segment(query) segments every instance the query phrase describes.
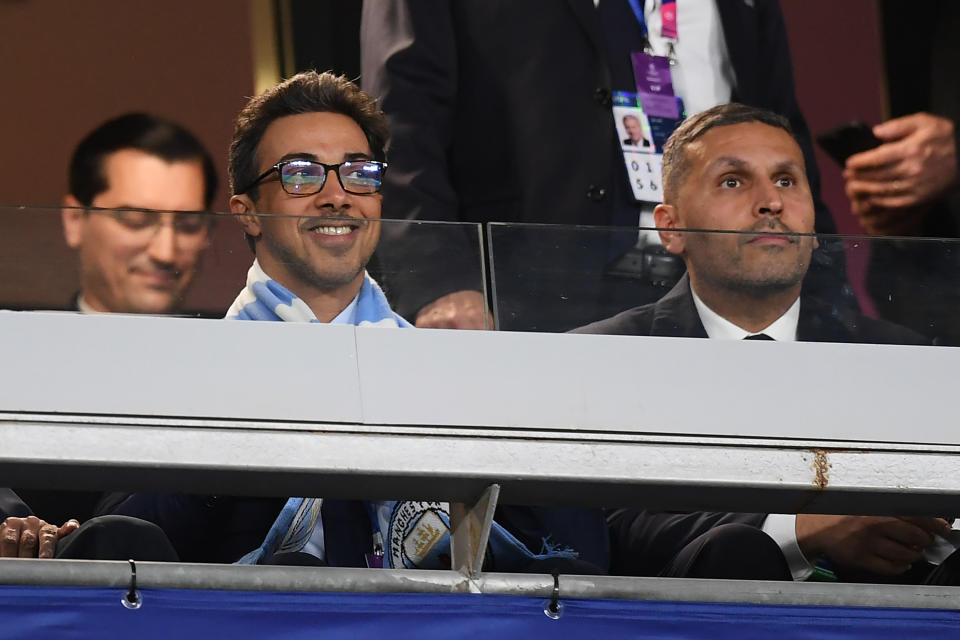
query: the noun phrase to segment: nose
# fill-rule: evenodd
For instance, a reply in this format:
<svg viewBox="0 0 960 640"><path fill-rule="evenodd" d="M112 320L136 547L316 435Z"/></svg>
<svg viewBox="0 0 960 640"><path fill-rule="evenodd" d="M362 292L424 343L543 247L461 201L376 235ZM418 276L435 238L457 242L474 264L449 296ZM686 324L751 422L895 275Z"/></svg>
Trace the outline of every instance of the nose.
<svg viewBox="0 0 960 640"><path fill-rule="evenodd" d="M149 257L157 263L166 264L173 264L175 260L177 239L174 225L174 221L172 217L166 217L158 222L147 249Z"/></svg>
<svg viewBox="0 0 960 640"><path fill-rule="evenodd" d="M758 187L759 191L757 195L755 210L757 216L781 215L784 205L782 194L779 187L775 183L763 181Z"/></svg>
<svg viewBox="0 0 960 640"><path fill-rule="evenodd" d="M319 192L314 197L314 205L319 208L345 209L350 207L349 199L349 195L343 188L338 171L329 171L323 186Z"/></svg>

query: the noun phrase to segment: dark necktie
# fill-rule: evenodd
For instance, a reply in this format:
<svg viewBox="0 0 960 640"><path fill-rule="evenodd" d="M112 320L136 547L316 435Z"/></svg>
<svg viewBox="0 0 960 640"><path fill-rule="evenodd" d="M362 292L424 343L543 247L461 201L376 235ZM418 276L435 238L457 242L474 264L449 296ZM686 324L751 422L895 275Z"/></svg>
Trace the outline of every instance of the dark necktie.
<svg viewBox="0 0 960 640"><path fill-rule="evenodd" d="M749 335L743 338L745 340L769 340L771 341L775 339L764 333L758 333L760 334Z"/></svg>

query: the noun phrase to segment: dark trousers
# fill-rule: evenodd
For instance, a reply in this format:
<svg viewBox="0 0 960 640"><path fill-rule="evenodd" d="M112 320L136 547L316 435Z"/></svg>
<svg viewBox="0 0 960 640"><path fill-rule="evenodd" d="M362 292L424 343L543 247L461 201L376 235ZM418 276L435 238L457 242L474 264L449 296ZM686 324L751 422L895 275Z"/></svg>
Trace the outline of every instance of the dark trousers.
<svg viewBox="0 0 960 640"><path fill-rule="evenodd" d="M741 579L756 580L792 580L792 573L777 543L760 529L746 524L732 523L718 526L697 537L683 548L659 575L666 577Z"/></svg>
<svg viewBox="0 0 960 640"><path fill-rule="evenodd" d="M116 560L166 561L173 562L179 561L177 555L163 531L154 524L141 519L124 516L107 515L89 519L75 531L58 542L55 557L61 559Z"/></svg>

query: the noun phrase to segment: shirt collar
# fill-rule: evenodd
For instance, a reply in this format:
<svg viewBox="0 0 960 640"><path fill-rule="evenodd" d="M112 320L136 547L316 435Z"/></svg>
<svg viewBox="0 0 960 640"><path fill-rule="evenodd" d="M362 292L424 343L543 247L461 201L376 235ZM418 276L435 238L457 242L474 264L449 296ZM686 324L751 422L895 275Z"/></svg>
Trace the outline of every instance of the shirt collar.
<svg viewBox="0 0 960 640"><path fill-rule="evenodd" d="M696 309L708 337L714 339L741 340L750 335L756 335L745 330L721 316L708 307L698 296L691 285L691 292ZM800 307L800 297L776 320L758 333L763 333L777 341L791 342L796 341Z"/></svg>
<svg viewBox="0 0 960 640"><path fill-rule="evenodd" d="M331 320L329 324L335 324L356 325L356 313L359 296L359 291L347 307Z"/></svg>
<svg viewBox="0 0 960 640"><path fill-rule="evenodd" d="M94 314L101 313L88 304L86 300L82 293L80 293L77 298L77 310L82 313L87 314Z"/></svg>

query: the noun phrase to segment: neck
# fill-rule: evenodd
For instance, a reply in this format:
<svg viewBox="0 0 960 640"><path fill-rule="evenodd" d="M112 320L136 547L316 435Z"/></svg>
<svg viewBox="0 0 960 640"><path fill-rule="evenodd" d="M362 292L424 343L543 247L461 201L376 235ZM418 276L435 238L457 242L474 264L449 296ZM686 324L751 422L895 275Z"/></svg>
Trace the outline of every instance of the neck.
<svg viewBox="0 0 960 640"><path fill-rule="evenodd" d="M307 291L298 291L292 288L287 287L305 302L320 322L329 323L347 307L358 294L363 282L363 273L355 282L337 289L328 291L322 291L314 289Z"/></svg>
<svg viewBox="0 0 960 640"><path fill-rule="evenodd" d="M745 290L705 286L691 277L691 286L698 296L710 309L730 322L751 333L757 333L763 331L779 318L792 306L799 296L801 288L799 284L784 289L766 290L760 288Z"/></svg>
<svg viewBox="0 0 960 640"><path fill-rule="evenodd" d="M78 311L85 313L105 313L109 311L94 298L88 297L81 291L77 297L77 303Z"/></svg>
<svg viewBox="0 0 960 640"><path fill-rule="evenodd" d="M346 284L323 287L306 282L303 278L297 277L268 257L257 256L261 268L266 275L280 284L303 301L310 309L319 321L323 323L329 323L347 307L360 291L365 275L365 271L361 271L355 278Z"/></svg>

